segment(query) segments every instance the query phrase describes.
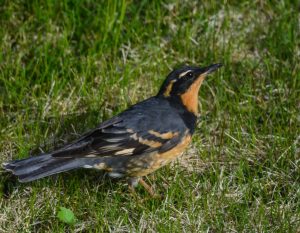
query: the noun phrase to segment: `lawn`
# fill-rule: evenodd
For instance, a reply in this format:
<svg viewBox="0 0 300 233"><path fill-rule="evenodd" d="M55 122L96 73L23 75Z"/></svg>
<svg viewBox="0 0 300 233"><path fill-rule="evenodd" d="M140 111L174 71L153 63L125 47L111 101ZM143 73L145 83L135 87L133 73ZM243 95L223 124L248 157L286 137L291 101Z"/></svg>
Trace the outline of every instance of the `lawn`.
<svg viewBox="0 0 300 233"><path fill-rule="evenodd" d="M164 196L161 200L151 198L142 187L137 188L137 198L129 192L126 182L112 180L95 171L77 170L30 183L22 184L9 174L0 168L0 232L300 232L300 4L296 1L163 1L85 1L50 0L42 1L2 0L0 6L0 162L26 157L59 147L137 102L156 94L162 81L173 68L186 64L203 66L221 61L225 66L205 81L199 93L199 108L201 112L192 145L179 160L147 177L147 182L153 185L156 191ZM77 220L75 224L65 224L57 216L61 206L72 210Z"/></svg>

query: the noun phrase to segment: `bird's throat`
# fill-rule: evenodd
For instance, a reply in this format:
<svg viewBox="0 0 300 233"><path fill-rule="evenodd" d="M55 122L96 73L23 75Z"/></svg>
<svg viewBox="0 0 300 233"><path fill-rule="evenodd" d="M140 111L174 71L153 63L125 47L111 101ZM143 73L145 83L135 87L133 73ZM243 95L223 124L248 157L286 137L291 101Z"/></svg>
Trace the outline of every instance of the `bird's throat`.
<svg viewBox="0 0 300 233"><path fill-rule="evenodd" d="M185 93L181 94L180 98L182 103L186 108L189 111L196 115L198 114L198 93L203 81L205 77L204 76L200 76L186 91Z"/></svg>

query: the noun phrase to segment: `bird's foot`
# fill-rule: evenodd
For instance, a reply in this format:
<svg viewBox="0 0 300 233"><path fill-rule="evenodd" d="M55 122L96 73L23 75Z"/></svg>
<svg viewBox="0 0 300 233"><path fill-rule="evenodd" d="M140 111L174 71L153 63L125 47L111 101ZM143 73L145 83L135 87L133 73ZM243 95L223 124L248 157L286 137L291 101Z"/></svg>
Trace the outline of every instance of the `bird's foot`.
<svg viewBox="0 0 300 233"><path fill-rule="evenodd" d="M151 186L146 183L142 178L133 178L129 180L129 189L131 193L135 196L136 196L135 188L138 184L142 185L152 198L162 199L162 195L156 194L156 193Z"/></svg>

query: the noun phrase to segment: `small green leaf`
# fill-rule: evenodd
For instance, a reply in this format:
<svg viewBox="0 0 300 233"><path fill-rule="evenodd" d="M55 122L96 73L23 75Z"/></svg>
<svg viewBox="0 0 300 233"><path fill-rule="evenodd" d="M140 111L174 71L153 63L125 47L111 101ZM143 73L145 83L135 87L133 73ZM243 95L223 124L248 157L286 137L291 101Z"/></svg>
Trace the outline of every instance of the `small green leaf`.
<svg viewBox="0 0 300 233"><path fill-rule="evenodd" d="M76 221L75 215L74 215L73 211L64 207L60 207L60 209L57 215L58 219L63 222L69 224L74 224Z"/></svg>

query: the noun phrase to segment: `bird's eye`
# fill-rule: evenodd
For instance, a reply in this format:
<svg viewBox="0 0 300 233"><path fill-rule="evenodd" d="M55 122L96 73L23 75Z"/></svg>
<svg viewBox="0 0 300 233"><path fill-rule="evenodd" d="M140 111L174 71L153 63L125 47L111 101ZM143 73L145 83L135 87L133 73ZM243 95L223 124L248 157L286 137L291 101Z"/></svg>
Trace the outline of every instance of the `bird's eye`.
<svg viewBox="0 0 300 233"><path fill-rule="evenodd" d="M190 78L193 77L193 73L192 72L188 72L186 75L186 77Z"/></svg>

